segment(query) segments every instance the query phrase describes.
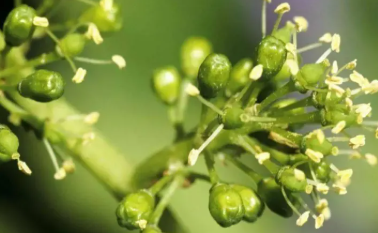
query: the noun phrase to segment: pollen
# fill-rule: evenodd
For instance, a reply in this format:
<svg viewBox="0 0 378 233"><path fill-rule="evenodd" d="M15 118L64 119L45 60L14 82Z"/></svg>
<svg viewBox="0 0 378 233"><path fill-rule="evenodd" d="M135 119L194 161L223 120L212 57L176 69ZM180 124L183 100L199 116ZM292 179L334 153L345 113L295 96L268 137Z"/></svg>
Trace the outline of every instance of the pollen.
<svg viewBox="0 0 378 233"><path fill-rule="evenodd" d="M307 222L310 215L310 211L307 211L302 214L300 216L297 220L296 223L297 226L302 226Z"/></svg>
<svg viewBox="0 0 378 233"><path fill-rule="evenodd" d="M327 33L325 34L319 38L319 41L325 43L331 43L332 41L332 35L331 33Z"/></svg>
<svg viewBox="0 0 378 233"><path fill-rule="evenodd" d="M350 75L350 79L351 81L356 83L361 87L363 87L369 84L369 81L362 75L356 71L353 71L352 75L351 73Z"/></svg>
<svg viewBox="0 0 378 233"><path fill-rule="evenodd" d="M290 7L289 3L285 2L286 3L283 3L279 5L278 6L275 10L274 12L278 14L283 14L289 12L291 8Z"/></svg>
<svg viewBox="0 0 378 233"><path fill-rule="evenodd" d="M320 163L321 160L324 156L321 152L315 151L311 149L306 149L305 154L312 160L316 163Z"/></svg>
<svg viewBox="0 0 378 233"><path fill-rule="evenodd" d="M371 107L370 103L368 104L361 104L354 106L356 109L355 108L355 112L361 115L363 119L364 118L365 118L370 115L371 111L372 111L372 107Z"/></svg>
<svg viewBox="0 0 378 233"><path fill-rule="evenodd" d="M341 38L339 34L334 34L332 38L331 47L332 50L338 53L340 52Z"/></svg>
<svg viewBox="0 0 378 233"><path fill-rule="evenodd" d="M87 71L85 69L81 68L79 68L75 74L72 80L74 83L79 84L83 82L87 73Z"/></svg>
<svg viewBox="0 0 378 233"><path fill-rule="evenodd" d="M365 136L363 135L357 135L357 136L350 139L349 142L349 146L353 149L359 149L357 148L361 147L365 145Z"/></svg>
<svg viewBox="0 0 378 233"><path fill-rule="evenodd" d="M270 159L270 153L266 152L261 152L263 153L256 154L255 157L258 161L258 163L262 165L264 162Z"/></svg>
<svg viewBox="0 0 378 233"><path fill-rule="evenodd" d="M346 126L346 121L341 121L337 123L335 127L332 128L331 132L335 134L339 134L342 130L343 131Z"/></svg>
<svg viewBox="0 0 378 233"><path fill-rule="evenodd" d="M45 17L41 17L35 16L33 19L33 25L41 27L43 27L47 28L49 26L49 22L47 18Z"/></svg>
<svg viewBox="0 0 378 233"><path fill-rule="evenodd" d="M122 56L118 55L113 55L112 57L112 61L120 68L118 69L122 69L126 67L126 62L124 58Z"/></svg>
<svg viewBox="0 0 378 233"><path fill-rule="evenodd" d="M305 189L305 193L307 194L311 194L313 190L313 185L310 185L308 184Z"/></svg>
<svg viewBox="0 0 378 233"><path fill-rule="evenodd" d="M339 179L340 177L340 181L344 183L344 182L348 182L351 178L353 174L353 169L347 169L345 170L341 170L337 172L337 175Z"/></svg>
<svg viewBox="0 0 378 233"><path fill-rule="evenodd" d="M344 89L337 85L332 83L328 84L329 91L330 90L332 90L336 92L337 96L342 97L344 95L345 91Z"/></svg>
<svg viewBox="0 0 378 233"><path fill-rule="evenodd" d="M260 63L260 65L255 66L252 70L249 77L253 80L256 81L262 77L263 71L263 67Z"/></svg>
<svg viewBox="0 0 378 233"><path fill-rule="evenodd" d="M88 29L85 35L89 40L93 40L95 44L99 45L99 44L103 43L103 39L96 25L92 23L90 23L88 27Z"/></svg>
<svg viewBox="0 0 378 233"><path fill-rule="evenodd" d="M307 20L307 19L302 16L297 16L293 18L294 22L295 22L296 26L298 32L307 31L309 24Z"/></svg>
<svg viewBox="0 0 378 233"><path fill-rule="evenodd" d="M190 84L187 84L185 88L185 92L189 95L194 97L199 95L200 93L199 89L195 86L193 84L189 83Z"/></svg>
<svg viewBox="0 0 378 233"><path fill-rule="evenodd" d="M326 80L325 81L326 84L330 86L330 85L334 85L335 86L331 86L333 87L331 88L338 87L337 85L341 85L344 81L344 79L340 77L334 76L327 76ZM343 95L340 93L344 93L344 92L339 90L337 93L339 93L339 95Z"/></svg>

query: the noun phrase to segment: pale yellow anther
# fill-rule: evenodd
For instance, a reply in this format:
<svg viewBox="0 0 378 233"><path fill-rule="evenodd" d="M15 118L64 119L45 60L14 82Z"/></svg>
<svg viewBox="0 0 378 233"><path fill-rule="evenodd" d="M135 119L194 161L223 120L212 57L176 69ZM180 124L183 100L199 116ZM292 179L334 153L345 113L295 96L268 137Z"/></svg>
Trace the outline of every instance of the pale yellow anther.
<svg viewBox="0 0 378 233"><path fill-rule="evenodd" d="M185 92L189 95L194 97L199 95L200 93L199 89L195 86L193 84L189 83L190 84L187 84L185 88Z"/></svg>
<svg viewBox="0 0 378 233"><path fill-rule="evenodd" d="M100 115L100 113L98 112L93 112L85 116L84 121L87 124L92 125L98 122Z"/></svg>
<svg viewBox="0 0 378 233"><path fill-rule="evenodd" d="M350 79L351 81L356 83L361 87L363 88L364 87L368 85L369 85L369 81L362 75L356 71L354 70L352 74L350 74Z"/></svg>
<svg viewBox="0 0 378 233"><path fill-rule="evenodd" d="M349 146L353 149L355 150L356 149L365 145L365 136L363 135L357 135L357 136L350 139L349 142Z"/></svg>
<svg viewBox="0 0 378 233"><path fill-rule="evenodd" d="M322 227L324 223L325 218L323 214L320 214L320 215L316 217L315 222L315 229L318 229Z"/></svg>
<svg viewBox="0 0 378 233"><path fill-rule="evenodd" d="M339 34L334 34L332 38L331 47L332 50L338 53L340 52L341 38Z"/></svg>
<svg viewBox="0 0 378 233"><path fill-rule="evenodd" d="M112 59L112 61L120 68L118 69L122 69L126 67L126 62L124 58L120 55L113 55L111 59Z"/></svg>
<svg viewBox="0 0 378 233"><path fill-rule="evenodd" d="M344 95L345 91L344 89L337 85L335 84L331 83L329 84L328 85L328 89L334 91L335 91L335 92L338 97L342 97Z"/></svg>
<svg viewBox="0 0 378 233"><path fill-rule="evenodd" d="M332 41L332 35L331 33L327 33L325 34L321 37L319 39L320 42L327 43L331 43Z"/></svg>
<svg viewBox="0 0 378 233"><path fill-rule="evenodd" d="M320 199L317 205L316 204L316 208L317 212L319 210L321 210L329 206L329 204L327 200L325 199Z"/></svg>
<svg viewBox="0 0 378 233"><path fill-rule="evenodd" d="M368 153L366 155L365 153L365 158L369 165L370 164L372 166L373 166L377 165L378 161L377 157L375 155Z"/></svg>
<svg viewBox="0 0 378 233"><path fill-rule="evenodd" d="M349 108L352 108L353 106L353 102L350 98L346 98L345 100L346 104Z"/></svg>
<svg viewBox="0 0 378 233"><path fill-rule="evenodd" d="M321 144L323 143L325 139L325 135L323 131L320 129L318 129L314 131L315 134L320 144Z"/></svg>
<svg viewBox="0 0 378 233"><path fill-rule="evenodd" d="M258 161L258 163L262 165L264 162L270 159L270 153L266 152L261 152L263 153L256 154L255 157Z"/></svg>
<svg viewBox="0 0 378 233"><path fill-rule="evenodd" d="M339 184L333 184L333 188L336 193L340 195L345 195L347 194L347 190L346 187L343 186Z"/></svg>
<svg viewBox="0 0 378 233"><path fill-rule="evenodd" d="M346 69L350 70L354 70L357 66L357 59L354 60L350 62L346 65Z"/></svg>
<svg viewBox="0 0 378 233"><path fill-rule="evenodd" d="M200 153L199 150L195 149L192 149L189 154L188 159L188 165L190 166L194 166L196 163L198 159Z"/></svg>
<svg viewBox="0 0 378 233"><path fill-rule="evenodd" d="M289 59L286 62L287 66L288 65L291 75L295 76L296 75L299 73L299 68L298 64L295 60Z"/></svg>
<svg viewBox="0 0 378 233"><path fill-rule="evenodd" d="M307 222L310 215L310 211L307 211L302 214L300 216L297 220L296 223L297 226L302 226Z"/></svg>
<svg viewBox="0 0 378 233"><path fill-rule="evenodd" d="M334 134L338 134L344 130L346 126L346 121L341 121L337 123L335 127L332 128L331 132Z"/></svg>
<svg viewBox="0 0 378 233"><path fill-rule="evenodd" d="M365 94L374 94L378 92L378 80L373 80L370 84L368 81L368 84L362 87L362 92L363 90Z"/></svg>
<svg viewBox="0 0 378 233"><path fill-rule="evenodd" d="M94 132L87 132L89 133L85 133L82 137L82 145L86 145L91 142L94 141L96 136Z"/></svg>
<svg viewBox="0 0 378 233"><path fill-rule="evenodd" d="M340 84L344 83L344 79L342 77L332 76L327 76L327 77L325 81L325 82L328 86L333 85L335 85L331 87L330 88L330 89L335 87L336 86L337 89L340 89L336 92L341 94L339 95L341 95L346 92L343 89L342 92L340 88L341 87L336 85L342 85Z"/></svg>
<svg viewBox="0 0 378 233"><path fill-rule="evenodd" d="M295 178L299 181L304 181L306 178L305 173L302 171L298 169L294 169L294 174Z"/></svg>
<svg viewBox="0 0 378 233"><path fill-rule="evenodd" d="M137 223L140 229L142 230L146 228L147 226L147 222L148 224L147 220L141 219L142 220L138 220Z"/></svg>
<svg viewBox="0 0 378 233"><path fill-rule="evenodd" d="M353 160L351 159L362 159L362 155L358 152L356 151L350 155L349 158L349 159Z"/></svg>
<svg viewBox="0 0 378 233"><path fill-rule="evenodd" d="M363 117L361 118L365 118L367 117L371 114L372 108L370 104L370 103L366 104L362 104L356 105L354 106L355 110L356 113L361 114L359 115Z"/></svg>
<svg viewBox="0 0 378 233"><path fill-rule="evenodd" d="M73 173L76 169L76 167L72 159L67 159L69 160L65 160L62 165L62 167L67 174L69 174Z"/></svg>
<svg viewBox="0 0 378 233"><path fill-rule="evenodd" d="M286 2L284 3L280 3L282 4L278 5L274 12L278 14L283 14L289 12L291 8L290 9L290 4Z"/></svg>
<svg viewBox="0 0 378 233"><path fill-rule="evenodd" d="M305 153L310 159L316 163L320 163L321 160L324 156L321 152L315 151L311 149L306 149Z"/></svg>
<svg viewBox="0 0 378 233"><path fill-rule="evenodd" d="M326 199L321 199L315 207L317 213L319 214L323 214L325 218L325 220L329 220L331 216L331 212L329 207L328 202Z"/></svg>
<svg viewBox="0 0 378 233"><path fill-rule="evenodd" d="M301 16L297 16L293 18L294 22L295 22L296 26L298 32L305 31L307 31L309 25L307 19L305 19L305 18Z"/></svg>
<svg viewBox="0 0 378 233"><path fill-rule="evenodd" d="M263 73L263 65L260 64L260 65L255 66L252 70L249 77L251 77L249 78L255 81L261 78Z"/></svg>
<svg viewBox="0 0 378 233"><path fill-rule="evenodd" d="M20 154L18 153L14 153L11 155L11 159L14 160L19 160L20 158Z"/></svg>
<svg viewBox="0 0 378 233"><path fill-rule="evenodd" d="M36 16L33 19L33 25L41 27L47 27L49 26L49 22L47 18L46 17L42 17Z"/></svg>
<svg viewBox="0 0 378 233"><path fill-rule="evenodd" d="M325 219L325 220L329 220L331 217L331 211L329 207L325 208L324 208L321 213L323 215Z"/></svg>
<svg viewBox="0 0 378 233"><path fill-rule="evenodd" d="M18 165L18 169L22 172L27 175L31 175L32 173L31 169L28 166L24 161L18 160L17 165Z"/></svg>
<svg viewBox="0 0 378 233"><path fill-rule="evenodd" d="M87 71L86 70L82 68L78 68L78 69L75 74L73 78L72 79L73 82L77 84L79 84L83 82L87 73Z"/></svg>
<svg viewBox="0 0 378 233"><path fill-rule="evenodd" d="M91 23L90 23L88 27L87 32L86 31L85 35L89 40L93 40L95 44L99 45L100 44L103 42L103 39L100 33L100 32L95 24Z"/></svg>
<svg viewBox="0 0 378 233"><path fill-rule="evenodd" d="M326 184L322 183L320 183L316 185L316 190L324 194L327 194L329 192L329 188Z"/></svg>
<svg viewBox="0 0 378 233"><path fill-rule="evenodd" d="M338 66L338 65L337 61L334 61L332 65L331 73L333 74L337 74L339 69Z"/></svg>
<svg viewBox="0 0 378 233"><path fill-rule="evenodd" d="M322 62L322 64L326 67L330 67L331 65L329 59L325 58Z"/></svg>
<svg viewBox="0 0 378 233"><path fill-rule="evenodd" d="M313 190L313 186L308 184L305 189L305 193L307 194L311 194Z"/></svg>
<svg viewBox="0 0 378 233"><path fill-rule="evenodd" d="M343 184L344 183L349 183L350 180L353 174L353 169L348 169L344 170L341 170L337 172L337 176Z"/></svg>
<svg viewBox="0 0 378 233"><path fill-rule="evenodd" d="M60 168L54 175L54 179L57 180L63 180L66 176L66 171L62 168Z"/></svg>

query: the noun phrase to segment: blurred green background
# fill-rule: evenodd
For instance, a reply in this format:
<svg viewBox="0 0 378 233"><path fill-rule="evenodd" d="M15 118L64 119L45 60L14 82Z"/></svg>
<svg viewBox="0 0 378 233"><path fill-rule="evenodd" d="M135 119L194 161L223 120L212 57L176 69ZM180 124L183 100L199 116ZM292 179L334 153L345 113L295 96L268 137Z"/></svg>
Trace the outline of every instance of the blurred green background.
<svg viewBox="0 0 378 233"><path fill-rule="evenodd" d="M170 142L174 135L167 118L166 108L156 100L150 88L150 77L153 70L161 66L170 65L179 66L179 51L181 43L188 37L194 35L204 36L212 41L216 52L227 54L233 63L244 57L251 56L260 36L261 0L161 0L157 1L139 0L119 0L124 13L124 27L121 32L105 39L104 45L88 47L84 56L94 58L107 58L114 54L121 54L127 59L127 69L120 71L111 66L88 66L88 77L82 85L68 84L66 98L83 112L99 111L102 115L98 126L113 144L120 149L132 163L137 163ZM43 147L32 134L17 130L21 143L21 154L35 172L30 178L18 172L14 163L0 165L0 233L7 233L77 233L117 233L126 231L118 227L114 213L117 202L85 169L79 166L75 175L59 182L54 181L52 165ZM300 46L315 42L324 32L336 32L342 35L342 53L331 57L342 64L357 58L359 71L371 79L375 79L378 44L378 0L289 0L293 10L283 18L287 20L296 15L304 15L310 21L310 31L299 36ZM333 218L319 231L352 233L378 232L376 217L378 213L378 202L375 198L378 191L378 170L361 161L351 162L344 157L335 158L340 167L352 167L356 170L347 196L328 195ZM172 202L173 211L192 232L265 232L315 232L312 221L303 228L295 227L295 218L283 219L267 211L259 221L253 224L242 223L229 229L221 229L211 218L207 208L209 185L198 183L191 188L177 192ZM86 5L73 0L64 0L58 18L63 19L77 16ZM195 125L199 111L198 104L193 101L187 114L187 127ZM239 172L222 169L230 181L235 180L248 184L248 179ZM72 75L66 63L62 62L52 66L69 79ZM323 48L305 54L304 58L307 63L313 61L323 53ZM281 2L274 0L269 7L269 23L270 29L275 19L273 9ZM377 148L371 134L364 150L376 153ZM46 50L46 46L40 41L33 50L34 56ZM7 116L2 112L2 124ZM377 108L378 101L373 101L372 105ZM10 0L4 0L1 4L9 4ZM375 97L361 101L372 101Z"/></svg>

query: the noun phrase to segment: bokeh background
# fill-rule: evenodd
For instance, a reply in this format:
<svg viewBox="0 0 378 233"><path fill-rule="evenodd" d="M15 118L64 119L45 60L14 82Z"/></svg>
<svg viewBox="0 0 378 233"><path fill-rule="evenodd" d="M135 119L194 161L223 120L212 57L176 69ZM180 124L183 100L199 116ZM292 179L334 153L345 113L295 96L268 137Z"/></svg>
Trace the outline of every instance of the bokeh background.
<svg viewBox="0 0 378 233"><path fill-rule="evenodd" d="M127 69L120 71L111 66L87 66L89 73L85 82L80 85L69 84L65 97L83 112L99 111L102 115L98 126L113 144L120 149L131 163L138 163L170 142L174 135L168 120L165 107L156 100L150 88L150 77L153 70L161 66L170 65L179 66L179 51L181 43L188 37L194 35L204 36L212 41L216 52L227 54L233 63L252 54L255 46L261 36L260 31L261 0L192 0L188 1L166 0L155 1L141 0L119 0L124 13L124 27L121 32L110 37L100 46L89 46L83 56L95 58L107 58L114 54L122 54L127 60ZM60 182L54 181L52 165L42 145L32 134L16 129L21 141L21 154L35 172L30 178L18 172L14 163L2 164L0 168L0 233L7 233L104 233L117 233L126 231L118 227L114 213L117 203L109 193L80 165L75 174ZM324 32L336 32L342 35L342 53L331 57L341 64L358 58L358 70L371 79L375 79L378 57L378 0L287 0L292 6L292 11L284 16L285 21L297 15L304 15L310 21L310 31L299 35L300 46L315 42ZM378 168L372 168L362 161L349 161L344 157L335 158L342 168L352 167L356 170L347 196L328 195L332 211L332 219L319 231L352 233L377 232L378 195ZM312 221L303 228L295 227L295 218L283 219L267 211L259 221L253 224L242 223L229 229L222 229L212 220L208 211L208 184L198 182L194 187L177 193L172 202L173 210L192 232L226 232L230 233L251 232L269 233L274 232L315 232ZM62 0L61 8L54 20L58 21L76 17L86 5L74 0ZM199 111L198 104L193 101L187 114L187 127L195 125ZM248 178L236 171L222 171L230 181L237 180L248 184ZM64 61L52 66L68 78L72 76L70 69ZM47 41L34 44L31 56L39 54L50 47ZM305 54L304 58L307 63L313 61L321 55L323 48ZM269 7L269 23L270 29L275 19L274 9L281 1L275 0ZM371 134L364 150L376 153L378 148ZM1 18L5 18L7 9L14 1L4 0L0 2ZM362 101L370 101L374 107L378 107L377 96ZM5 122L7 114L1 111L1 123ZM375 109L373 118L378 114ZM37 4L38 0L29 3Z"/></svg>

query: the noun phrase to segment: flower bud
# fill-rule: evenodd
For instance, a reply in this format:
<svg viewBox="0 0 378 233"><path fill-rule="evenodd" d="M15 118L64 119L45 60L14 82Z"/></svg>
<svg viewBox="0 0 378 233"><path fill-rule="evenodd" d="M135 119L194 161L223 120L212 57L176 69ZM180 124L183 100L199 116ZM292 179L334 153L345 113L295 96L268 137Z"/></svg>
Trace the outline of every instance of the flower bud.
<svg viewBox="0 0 378 233"><path fill-rule="evenodd" d="M180 89L180 83L181 79L180 75L175 67L166 67L159 69L155 70L153 75L152 82L153 88L158 98L166 104L169 105L175 103L178 98Z"/></svg>
<svg viewBox="0 0 378 233"><path fill-rule="evenodd" d="M12 155L16 154L18 152L19 142L17 137L8 127L4 125L0 125L0 161L8 161L12 159Z"/></svg>
<svg viewBox="0 0 378 233"><path fill-rule="evenodd" d="M69 57L73 57L77 56L81 54L85 46L86 42L84 35L77 33L73 33L64 37L60 42L60 46L57 46L56 49L59 55L63 56L64 55L68 56Z"/></svg>
<svg viewBox="0 0 378 233"><path fill-rule="evenodd" d="M253 67L253 63L252 59L246 58L241 60L232 68L230 75L230 79L227 85L226 90L226 94L230 96L236 93L242 89L243 87L247 85L250 80L249 76Z"/></svg>
<svg viewBox="0 0 378 233"><path fill-rule="evenodd" d="M154 226L148 226L141 232L144 233L162 233L162 232L158 227Z"/></svg>
<svg viewBox="0 0 378 233"><path fill-rule="evenodd" d="M206 98L213 98L217 96L226 86L228 82L230 74L231 65L227 57L221 54L210 54L204 61L201 65L199 69L198 78L198 83L201 95Z"/></svg>
<svg viewBox="0 0 378 233"><path fill-rule="evenodd" d="M212 46L210 42L205 38L199 37L191 37L186 40L183 44L181 48L181 60L182 68L186 76L195 78L198 74L199 69L201 65L207 56L212 53Z"/></svg>
<svg viewBox="0 0 378 233"><path fill-rule="evenodd" d="M291 42L292 34L294 30L294 28L292 24L288 23L283 27L276 31L273 35L276 38L280 40L286 44L287 43Z"/></svg>
<svg viewBox="0 0 378 233"><path fill-rule="evenodd" d="M251 223L256 221L262 214L265 208L265 204L264 203L257 194L256 192L251 189L247 187L239 185L231 185L232 188L238 192L241 197L243 202L243 206L245 211L243 219L244 220Z"/></svg>
<svg viewBox="0 0 378 233"><path fill-rule="evenodd" d="M26 5L22 5L13 9L8 15L4 24L3 29L6 43L10 46L19 46L31 38L35 30L35 25L33 24L33 20L36 15L36 13L34 9Z"/></svg>
<svg viewBox="0 0 378 233"><path fill-rule="evenodd" d="M320 152L321 153L324 155L328 155L332 154L332 152L333 146L331 142L325 138L320 141L318 135L317 137L316 133L311 133L304 137L303 138L300 147L301 152L304 153L305 153L307 149L309 149Z"/></svg>
<svg viewBox="0 0 378 233"><path fill-rule="evenodd" d="M241 120L241 116L244 112L244 110L238 107L232 107L234 108L229 108L225 110L223 115L219 115L219 122L222 124L224 124L224 129L236 129L242 127L244 124L245 123Z"/></svg>
<svg viewBox="0 0 378 233"><path fill-rule="evenodd" d="M152 213L154 209L155 205L155 199L153 195L147 190L140 190L130 194L125 197L121 202L118 207L116 211L117 220L119 225L126 228L130 230L140 229L140 225L141 221L147 221Z"/></svg>
<svg viewBox="0 0 378 233"><path fill-rule="evenodd" d="M332 171L329 164L325 161L321 161L320 163L313 163L312 166L313 167L316 178L316 179L322 183L327 183L329 182L331 177L330 176Z"/></svg>
<svg viewBox="0 0 378 233"><path fill-rule="evenodd" d="M287 53L284 42L278 39L273 36L266 36L260 43L257 49L257 63L260 64L264 67L264 71L263 75L265 76L272 77L278 73L281 69L286 61Z"/></svg>
<svg viewBox="0 0 378 233"><path fill-rule="evenodd" d="M277 183L283 186L288 190L294 192L300 192L305 191L307 185L307 181L304 173L301 171L294 168L290 168L289 166L285 166L280 169L276 175L275 179Z"/></svg>
<svg viewBox="0 0 378 233"><path fill-rule="evenodd" d="M210 212L215 221L222 227L229 227L238 223L243 219L244 213L243 201L241 197L237 191L231 188L231 186L226 184L216 184L210 189L209 208Z"/></svg>
<svg viewBox="0 0 378 233"><path fill-rule="evenodd" d="M122 28L123 24L122 14L121 9L118 4L114 3L113 3L111 7L107 8L100 4L94 6L83 12L79 19L80 22L85 23L94 23L100 31L100 32L104 33L109 32L116 32L120 30Z"/></svg>
<svg viewBox="0 0 378 233"><path fill-rule="evenodd" d="M21 81L18 85L18 91L23 97L32 99L38 102L49 102L60 98L64 93L65 82L62 77L59 73L53 71L43 70L38 70Z"/></svg>
<svg viewBox="0 0 378 233"><path fill-rule="evenodd" d="M347 108L347 106L340 104L336 104L338 105L328 106L326 110L325 108L322 112L322 124L327 125L337 125L340 121L345 121L346 125L346 127L354 126L360 124L360 114L359 114L354 111L349 111L351 110Z"/></svg>
<svg viewBox="0 0 378 233"><path fill-rule="evenodd" d="M282 193L281 188L276 182L273 178L265 178L258 183L258 193L262 199L271 211L283 217L288 218L292 216L293 215L293 211L287 203ZM290 201L296 203L296 200L294 196L289 192L287 192L288 197Z"/></svg>
<svg viewBox="0 0 378 233"><path fill-rule="evenodd" d="M294 77L294 81L295 81L299 82L305 89L305 86L315 87L318 83L324 76L325 72L325 68L323 64L306 64L301 68L299 73Z"/></svg>

